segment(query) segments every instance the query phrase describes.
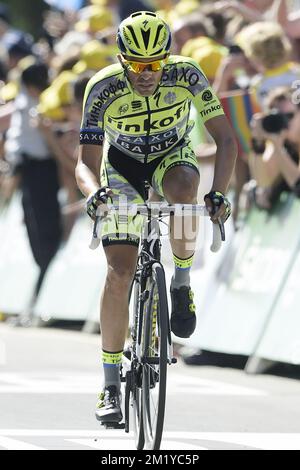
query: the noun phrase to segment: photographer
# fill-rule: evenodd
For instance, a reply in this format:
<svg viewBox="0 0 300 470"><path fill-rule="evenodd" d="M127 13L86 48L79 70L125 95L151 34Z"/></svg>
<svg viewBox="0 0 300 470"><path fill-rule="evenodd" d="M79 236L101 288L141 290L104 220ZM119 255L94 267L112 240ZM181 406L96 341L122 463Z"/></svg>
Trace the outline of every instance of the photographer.
<svg viewBox="0 0 300 470"><path fill-rule="evenodd" d="M283 191L292 190L300 197L300 192L297 188L297 184L300 179L299 154L300 134L300 128L299 121L300 109L293 104L291 92L289 88L281 87L271 92L266 102L268 110L264 115L255 115L251 123L253 139L253 153L250 157L249 163L253 177L256 180L255 197L256 204L261 208L269 210L273 205Z"/></svg>
<svg viewBox="0 0 300 470"><path fill-rule="evenodd" d="M42 92L48 85L48 65L38 61L34 61L22 70L20 90L14 102L14 110L11 117L10 127L6 134L6 138L4 148L6 161L10 166L11 172L19 177L22 194L22 203L24 214L24 219L33 256L40 269L39 277L35 289L36 296L41 286L46 271L59 246L61 238L61 218L60 209L57 197L59 188L59 182L56 162L40 130L35 124L36 109Z"/></svg>

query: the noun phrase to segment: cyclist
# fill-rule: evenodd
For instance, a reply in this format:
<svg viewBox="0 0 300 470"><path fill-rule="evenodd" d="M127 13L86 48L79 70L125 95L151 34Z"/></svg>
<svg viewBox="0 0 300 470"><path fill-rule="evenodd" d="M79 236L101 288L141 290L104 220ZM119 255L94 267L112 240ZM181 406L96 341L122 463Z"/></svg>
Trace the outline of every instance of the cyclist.
<svg viewBox="0 0 300 470"><path fill-rule="evenodd" d="M189 142L189 133L193 124L189 119L189 106L193 103L217 145L215 172L211 191L204 199L210 211L215 203L217 212L210 216L215 223L218 217L225 219L230 215L230 205L225 196L233 169L237 151L234 136L218 100L199 66L190 58L170 55L171 35L168 25L155 13L143 11L132 14L120 24L117 34L117 43L120 50L118 57L119 63L104 68L91 79L86 88L82 123L80 135L80 147L76 175L79 188L87 198L87 212L94 219L98 205L106 202L108 195L115 201L121 194L126 195L128 203L143 203L145 196L145 181L149 182L156 194L171 203L197 203L197 193L199 182L199 173L197 161ZM120 403L120 366L124 344L128 328L128 294L135 271L141 225L139 219L122 218L115 214L107 217L102 229L102 241L107 261L107 275L101 301L100 322L102 337L102 359L104 370L104 387L96 407L96 418L102 422L119 422L122 418ZM174 258L175 267L171 285L171 298L172 304L171 327L174 334L181 337L189 337L195 329L196 318L189 273L193 262L195 235L191 239L184 233L180 240L176 235L176 226L179 222L175 216L170 222L170 240ZM195 221L192 217L184 223L192 225Z"/></svg>

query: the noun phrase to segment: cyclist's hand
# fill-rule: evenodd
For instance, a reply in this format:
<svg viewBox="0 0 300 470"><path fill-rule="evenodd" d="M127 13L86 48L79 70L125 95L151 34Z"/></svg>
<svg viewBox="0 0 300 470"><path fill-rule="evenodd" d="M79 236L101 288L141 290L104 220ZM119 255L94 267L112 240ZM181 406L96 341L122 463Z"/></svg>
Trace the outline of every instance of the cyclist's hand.
<svg viewBox="0 0 300 470"><path fill-rule="evenodd" d="M224 224L231 214L231 205L229 201L225 196L225 195L218 191L212 191L204 196L204 200L208 211L211 216L211 221L214 223L218 223L218 219L221 219Z"/></svg>
<svg viewBox="0 0 300 470"><path fill-rule="evenodd" d="M97 214L97 210L100 205L104 206L102 208L104 212L108 211L106 204L109 198L113 196L113 193L111 189L107 187L103 187L98 189L95 193L91 194L87 199L86 204L86 208L87 214L93 219L91 220L95 220Z"/></svg>

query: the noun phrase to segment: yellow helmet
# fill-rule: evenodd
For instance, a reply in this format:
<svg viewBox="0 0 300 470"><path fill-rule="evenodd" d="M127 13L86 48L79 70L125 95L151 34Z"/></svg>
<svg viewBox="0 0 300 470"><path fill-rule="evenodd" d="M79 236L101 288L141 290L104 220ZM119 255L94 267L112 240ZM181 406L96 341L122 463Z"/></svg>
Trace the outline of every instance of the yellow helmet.
<svg viewBox="0 0 300 470"><path fill-rule="evenodd" d="M169 26L166 24L164 20L155 13L146 11L140 11L133 14L121 22L117 34L117 43L122 55L138 58L155 58L169 53L171 42L171 34Z"/></svg>

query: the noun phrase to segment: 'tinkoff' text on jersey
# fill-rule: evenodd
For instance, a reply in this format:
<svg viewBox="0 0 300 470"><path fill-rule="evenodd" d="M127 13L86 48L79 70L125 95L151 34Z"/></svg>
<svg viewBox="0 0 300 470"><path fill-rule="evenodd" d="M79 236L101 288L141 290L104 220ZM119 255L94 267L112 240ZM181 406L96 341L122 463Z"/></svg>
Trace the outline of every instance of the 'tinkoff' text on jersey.
<svg viewBox="0 0 300 470"><path fill-rule="evenodd" d="M212 90L208 81L198 64L190 58L178 56L171 56L164 68L160 82L152 97L143 97L136 93L129 82L121 65L117 64L106 67L95 75L89 82L86 89L84 100L84 108L80 134L80 144L88 144L103 145L104 139L124 153L140 161L146 162L166 153L181 140L187 137L194 124L189 118L190 107L192 102L200 115L203 122L220 115L224 114L221 104Z"/></svg>

